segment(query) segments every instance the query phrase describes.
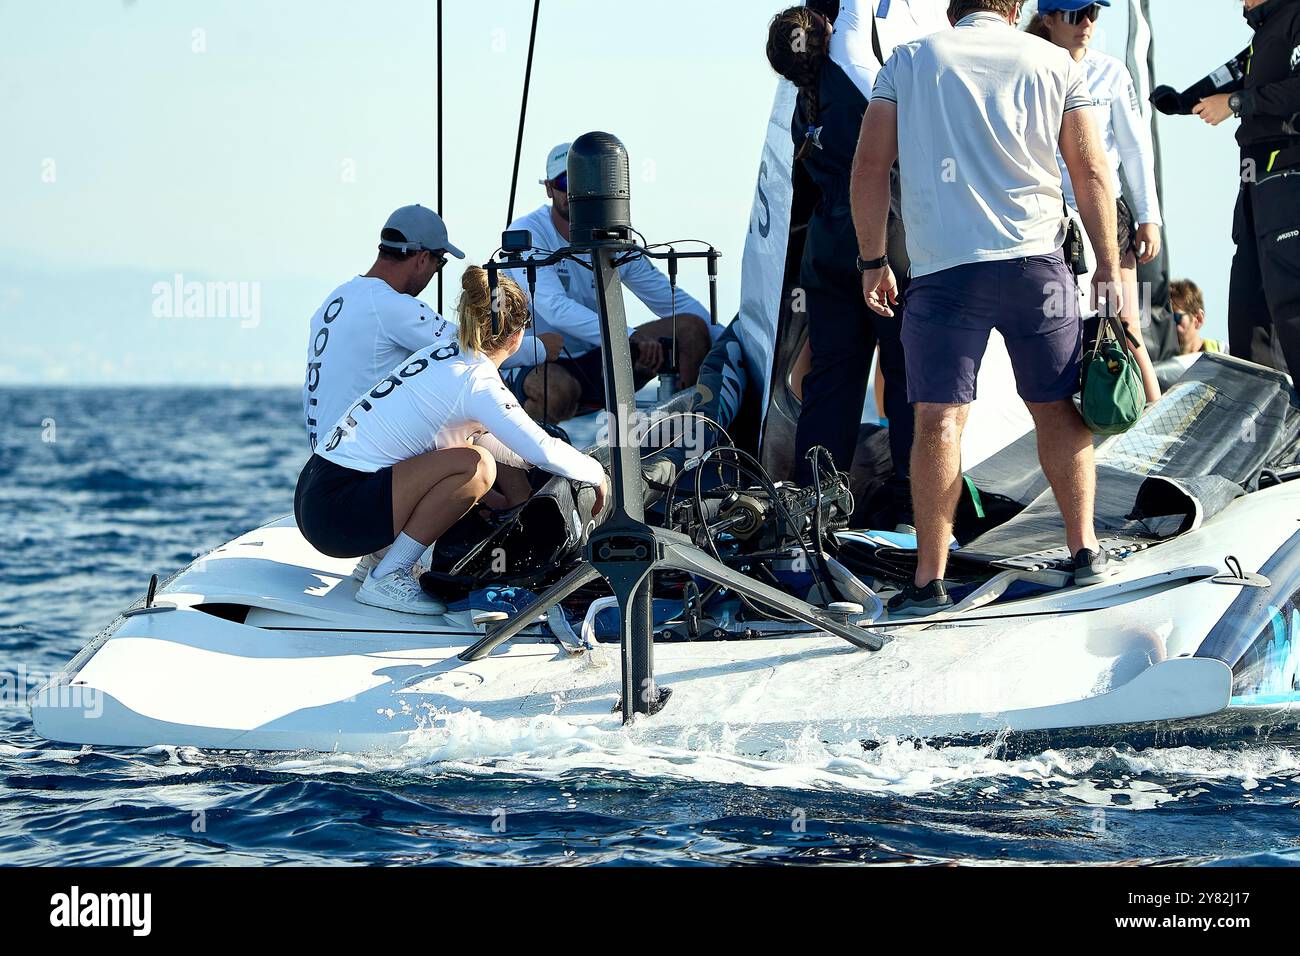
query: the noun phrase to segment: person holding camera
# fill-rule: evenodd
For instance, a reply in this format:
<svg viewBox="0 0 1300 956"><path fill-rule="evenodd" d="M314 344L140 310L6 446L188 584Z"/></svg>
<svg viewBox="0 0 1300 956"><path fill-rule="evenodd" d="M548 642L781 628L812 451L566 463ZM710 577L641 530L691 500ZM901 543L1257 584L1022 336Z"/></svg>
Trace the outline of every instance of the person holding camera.
<svg viewBox="0 0 1300 956"><path fill-rule="evenodd" d="M1300 0L1243 0L1244 14L1254 33L1250 47L1181 94L1166 85L1154 90L1152 103L1165 114L1196 115L1213 127L1237 117L1240 121L1236 137L1241 151L1241 180L1233 226L1233 239L1237 248L1232 264L1228 308L1229 346L1232 355L1277 368L1279 352L1294 381L1300 370Z"/></svg>

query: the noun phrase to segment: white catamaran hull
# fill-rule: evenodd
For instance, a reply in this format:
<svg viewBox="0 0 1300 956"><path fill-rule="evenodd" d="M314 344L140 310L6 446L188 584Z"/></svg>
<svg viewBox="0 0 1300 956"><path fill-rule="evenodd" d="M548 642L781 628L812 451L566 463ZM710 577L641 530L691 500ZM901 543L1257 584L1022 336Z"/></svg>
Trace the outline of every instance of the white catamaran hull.
<svg viewBox="0 0 1300 956"><path fill-rule="evenodd" d="M1285 485L1242 498L1198 530L1128 558L1116 580L1090 588L1068 589L886 630L892 638L879 653L861 651L825 634L655 645L657 680L675 692L665 710L638 723L637 735L670 745L725 726L741 752L765 753L810 731L828 743L900 737L939 737L1102 727L1121 740L1131 727L1214 717L1225 726L1275 723L1296 713L1296 694L1234 695L1234 671L1225 661L1194 655L1243 590L1241 585L1214 583L1225 555L1235 555L1246 569L1262 567L1296 532L1300 487ZM36 730L53 741L116 746L186 745L218 749L368 751L435 741L444 718L470 712L493 722L554 718L576 729L618 730L619 661L617 644L571 653L541 626L481 661L465 664L456 657L483 634L466 613L424 619L362 606L353 600L352 564L321 557L285 518L235 540L190 566L158 592L159 609L127 613L35 696L32 709ZM1278 687L1294 686L1294 675L1278 673L1271 678ZM1296 654L1279 656L1277 668L1296 668Z"/></svg>

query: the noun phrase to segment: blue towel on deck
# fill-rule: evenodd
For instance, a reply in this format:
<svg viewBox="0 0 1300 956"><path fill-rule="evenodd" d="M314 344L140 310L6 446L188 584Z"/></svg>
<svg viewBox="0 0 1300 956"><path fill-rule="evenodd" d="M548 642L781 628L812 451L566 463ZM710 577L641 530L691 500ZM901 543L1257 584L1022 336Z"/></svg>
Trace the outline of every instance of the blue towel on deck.
<svg viewBox="0 0 1300 956"><path fill-rule="evenodd" d="M448 609L453 612L466 611L482 611L503 612L513 616L535 601L538 597L535 593L525 589L512 587L490 587L473 592L467 598L448 605Z"/></svg>

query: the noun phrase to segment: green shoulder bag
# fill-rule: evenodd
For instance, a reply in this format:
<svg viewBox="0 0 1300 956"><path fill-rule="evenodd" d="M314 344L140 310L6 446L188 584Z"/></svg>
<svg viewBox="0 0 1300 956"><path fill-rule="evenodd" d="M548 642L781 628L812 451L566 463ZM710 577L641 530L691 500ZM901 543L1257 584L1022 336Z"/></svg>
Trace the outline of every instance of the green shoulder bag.
<svg viewBox="0 0 1300 956"><path fill-rule="evenodd" d="M1085 423L1095 434L1107 436L1121 434L1131 429L1140 419L1145 407L1145 392L1141 372L1132 346L1136 345L1117 317L1103 315L1095 344L1083 357L1081 376L1082 403L1081 410Z"/></svg>

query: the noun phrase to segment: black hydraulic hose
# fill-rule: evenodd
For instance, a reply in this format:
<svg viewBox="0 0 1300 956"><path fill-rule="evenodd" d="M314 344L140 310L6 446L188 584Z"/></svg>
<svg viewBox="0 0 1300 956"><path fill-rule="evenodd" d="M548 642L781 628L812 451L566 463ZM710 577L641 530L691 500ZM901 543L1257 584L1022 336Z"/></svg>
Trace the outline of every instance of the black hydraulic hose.
<svg viewBox="0 0 1300 956"><path fill-rule="evenodd" d="M674 386L680 386L680 376L678 370L677 325L676 297L677 291L678 259L674 256L668 260L669 266L670 295L671 301L672 329L672 353L671 357L673 373L677 380Z"/></svg>
<svg viewBox="0 0 1300 956"><path fill-rule="evenodd" d="M544 426L549 424L549 358L543 354L541 361L541 365L543 377L543 403L542 422ZM535 302L537 269L530 263L526 272L529 291L529 303ZM530 322L532 334L534 358L538 355L538 336L536 318L534 314ZM531 372L524 372L524 389L526 401L526 381Z"/></svg>
<svg viewBox="0 0 1300 956"><path fill-rule="evenodd" d="M520 114L516 150L507 217L507 228L514 220L514 213L526 118L540 7L540 0L534 0L534 5Z"/></svg>
<svg viewBox="0 0 1300 956"><path fill-rule="evenodd" d="M707 263L710 294L710 321L715 327L718 323L718 252L710 247L710 252Z"/></svg>
<svg viewBox="0 0 1300 956"><path fill-rule="evenodd" d="M817 455L817 451L820 446L816 446L806 454L806 459L810 461L817 507L813 511L813 524L814 536L819 554L823 545L823 532L821 518L821 505L822 491L820 471L820 462Z"/></svg>
<svg viewBox="0 0 1300 956"><path fill-rule="evenodd" d="M813 527L816 545L816 558L820 563L825 579L826 587L835 593L826 596L844 597L837 584L826 560L823 548L824 540L824 531L822 517L822 490L820 453L825 453L829 458L829 452L821 446L814 446L805 456L810 463L814 483L815 503L813 514Z"/></svg>
<svg viewBox="0 0 1300 956"><path fill-rule="evenodd" d="M800 527L794 520L774 484L759 461L747 452L734 446L715 446L700 457L695 468L695 495L697 515L705 529L705 538L716 560L723 561L709 530L701 499L703 467L711 457L724 453L732 454L734 460L730 464L738 473L745 472L758 481L768 495L777 516L796 537L815 583L821 585L832 597L837 591L832 580L824 575L830 575L827 567L823 573L804 542ZM763 613L741 594L742 603L756 613ZM766 616L779 620L790 620L786 616L769 611ZM719 462L719 477L725 464Z"/></svg>

